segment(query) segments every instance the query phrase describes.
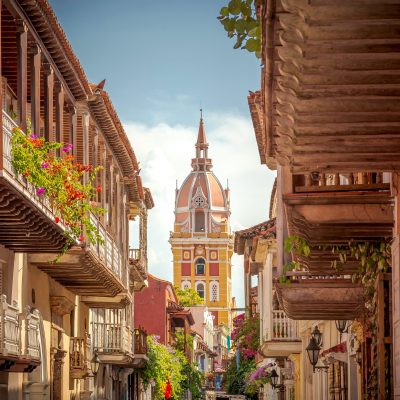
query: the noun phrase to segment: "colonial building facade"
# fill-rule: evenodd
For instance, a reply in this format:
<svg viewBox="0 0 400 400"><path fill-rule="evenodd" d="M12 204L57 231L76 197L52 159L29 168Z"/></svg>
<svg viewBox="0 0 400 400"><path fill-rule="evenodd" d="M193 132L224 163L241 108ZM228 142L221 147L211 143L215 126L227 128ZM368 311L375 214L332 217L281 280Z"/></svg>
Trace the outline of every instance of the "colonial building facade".
<svg viewBox="0 0 400 400"><path fill-rule="evenodd" d="M170 243L172 248L174 269L174 284L182 288L194 288L203 299L204 303L214 316L214 326L223 323L231 326L231 258L233 250L233 241L229 221L230 216L229 189L224 189L219 181L212 171L212 161L208 156L208 145L205 132L203 119L201 117L196 146L196 155L192 162L192 170L183 183L180 189L176 189L175 214L174 230L171 234Z"/></svg>
<svg viewBox="0 0 400 400"><path fill-rule="evenodd" d="M52 9L46 0L30 1L0 1L1 19L1 87L2 121L0 131L0 399L88 399L130 399L137 398L138 383L134 371L146 360L145 333L134 329L132 316L134 291L139 290L146 284L146 230L147 210L154 207L150 191L142 186L137 159L103 84L93 85L89 83ZM53 201L13 168L13 152L16 145L12 140L16 126L27 135L29 119L32 129L30 139L44 137L46 141L67 143L75 162L102 168L96 178L96 199L90 199L104 209L104 215L85 214L96 228L101 239L97 241L88 241L83 233L64 254L58 257L66 242L64 217ZM129 220L140 218L140 248L134 251L129 249Z"/></svg>

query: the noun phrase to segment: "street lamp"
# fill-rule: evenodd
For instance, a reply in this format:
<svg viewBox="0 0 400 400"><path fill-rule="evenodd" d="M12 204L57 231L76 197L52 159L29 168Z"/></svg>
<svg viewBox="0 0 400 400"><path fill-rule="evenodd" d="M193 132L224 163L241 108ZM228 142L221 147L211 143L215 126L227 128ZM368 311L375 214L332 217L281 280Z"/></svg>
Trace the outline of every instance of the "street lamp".
<svg viewBox="0 0 400 400"><path fill-rule="evenodd" d="M283 384L278 384L279 376L276 371L276 369L272 369L272 371L270 375L270 379L271 385L273 389L281 389L283 386Z"/></svg>
<svg viewBox="0 0 400 400"><path fill-rule="evenodd" d="M329 367L325 366L315 366L318 362L319 358L319 354L321 349L316 340L313 336L312 336L308 345L306 348L307 353L311 364L313 368L313 373L314 373L316 369L326 369Z"/></svg>
<svg viewBox="0 0 400 400"><path fill-rule="evenodd" d="M319 347L322 345L322 334L317 325L314 328L314 329L311 334L313 338L314 338L316 342Z"/></svg>
<svg viewBox="0 0 400 400"><path fill-rule="evenodd" d="M97 374L99 367L99 361L97 357L98 356L94 356L90 362L91 369L93 376Z"/></svg>
<svg viewBox="0 0 400 400"><path fill-rule="evenodd" d="M347 320L335 320L336 327L337 329L340 333L340 343L342 340L342 334L345 332L347 332L347 328L348 322Z"/></svg>

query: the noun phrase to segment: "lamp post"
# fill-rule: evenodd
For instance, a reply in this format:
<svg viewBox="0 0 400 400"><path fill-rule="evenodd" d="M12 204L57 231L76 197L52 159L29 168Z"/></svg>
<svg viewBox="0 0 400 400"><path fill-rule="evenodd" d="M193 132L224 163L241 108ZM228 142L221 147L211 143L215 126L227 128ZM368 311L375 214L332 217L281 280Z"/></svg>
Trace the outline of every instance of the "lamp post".
<svg viewBox="0 0 400 400"><path fill-rule="evenodd" d="M348 321L346 320L335 320L336 327L339 332L340 332L340 343L342 340L342 334L345 332L347 332L348 325Z"/></svg>
<svg viewBox="0 0 400 400"><path fill-rule="evenodd" d="M94 356L90 362L91 370L91 371L94 377L97 373L99 368L99 361L97 357L98 356Z"/></svg>
<svg viewBox="0 0 400 400"><path fill-rule="evenodd" d="M321 347L322 343L322 334L317 325L316 325L311 333L312 337L315 339L318 346Z"/></svg>
<svg viewBox="0 0 400 400"><path fill-rule="evenodd" d="M326 369L329 367L325 366L316 366L317 362L318 364L319 354L321 349L316 340L313 336L312 336L308 345L306 348L307 353L309 358L309 360L313 368L313 373L314 373L316 369Z"/></svg>

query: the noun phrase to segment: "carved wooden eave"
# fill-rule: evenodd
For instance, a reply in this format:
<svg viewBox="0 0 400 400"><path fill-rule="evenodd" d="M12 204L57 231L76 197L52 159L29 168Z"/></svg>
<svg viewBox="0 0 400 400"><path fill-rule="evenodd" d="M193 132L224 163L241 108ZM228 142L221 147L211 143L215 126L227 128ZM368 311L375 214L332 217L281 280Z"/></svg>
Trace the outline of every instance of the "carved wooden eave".
<svg viewBox="0 0 400 400"><path fill-rule="evenodd" d="M113 297L126 290L120 278L109 268L89 249L77 247L73 247L56 262L53 261L58 254L30 254L27 261L36 266L55 280L74 293L80 295Z"/></svg>
<svg viewBox="0 0 400 400"><path fill-rule="evenodd" d="M50 303L51 311L60 316L63 316L71 313L75 306L74 302L69 299L65 296L50 296Z"/></svg>
<svg viewBox="0 0 400 400"><path fill-rule="evenodd" d="M88 296L81 296L81 301L91 308L95 308L118 309L123 309L133 303L133 299L132 296L126 288L124 291L112 297L106 296L99 296L101 295L95 296L94 295Z"/></svg>
<svg viewBox="0 0 400 400"><path fill-rule="evenodd" d="M294 281L289 284L283 284L275 283L275 287L281 307L289 318L296 320L353 320L364 312L364 290L361 284L352 283L350 279L316 279L303 279L299 281Z"/></svg>
<svg viewBox="0 0 400 400"><path fill-rule="evenodd" d="M147 274L143 266L143 260L129 259L129 264L130 284L134 291L138 292L142 291L146 287L148 287L148 282L147 278L148 278Z"/></svg>
<svg viewBox="0 0 400 400"><path fill-rule="evenodd" d="M22 188L4 170L0 172L0 243L12 250L18 252L49 252L60 251L65 244L66 239L60 226L55 223L51 217L52 214L45 204L40 202L38 198Z"/></svg>
<svg viewBox="0 0 400 400"><path fill-rule="evenodd" d="M389 191L381 192L314 193L304 194L289 194L283 196L290 235L300 236L308 240L311 245L324 245L334 243L346 243L350 240L390 237L392 233L393 223L393 206Z"/></svg>
<svg viewBox="0 0 400 400"><path fill-rule="evenodd" d="M262 98L264 110L264 158L273 157L282 165L289 165L293 172L322 171L337 171L350 172L356 169L364 171L392 171L400 168L400 90L397 85L400 80L398 48L400 43L400 9L396 3L362 2L355 4L348 2L337 3L329 1L311 2L304 0L278 0L274 2L264 0L262 14L263 40L262 57L263 61Z"/></svg>

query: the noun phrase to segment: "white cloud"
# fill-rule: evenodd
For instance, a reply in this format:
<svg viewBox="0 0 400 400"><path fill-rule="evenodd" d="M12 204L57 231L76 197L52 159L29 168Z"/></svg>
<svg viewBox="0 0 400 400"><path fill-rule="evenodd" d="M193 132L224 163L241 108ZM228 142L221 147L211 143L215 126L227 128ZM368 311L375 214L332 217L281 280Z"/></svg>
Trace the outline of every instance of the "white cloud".
<svg viewBox="0 0 400 400"><path fill-rule="evenodd" d="M162 123L151 126L129 122L124 124L126 130L142 168L141 173L144 185L150 188L155 202L155 207L149 214L148 240L149 244L149 268L150 272L165 279L173 280L172 256L168 242L169 232L173 229L175 189L176 178L180 185L191 170L191 160L194 156L198 126L169 125ZM250 119L231 115L219 115L210 113L205 116L205 126L209 145L209 154L214 164L214 171L224 187L228 178L231 191L231 224L233 231L254 225L267 219L270 193L275 175L260 163L252 125ZM233 259L234 267L232 271L233 293L239 306L243 305L243 258L235 255Z"/></svg>

